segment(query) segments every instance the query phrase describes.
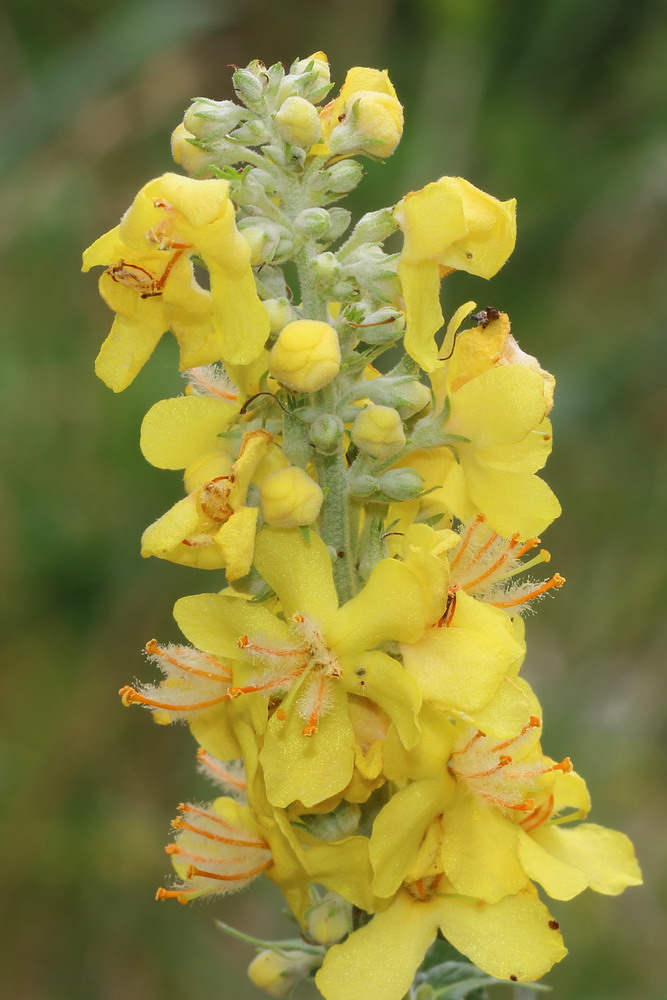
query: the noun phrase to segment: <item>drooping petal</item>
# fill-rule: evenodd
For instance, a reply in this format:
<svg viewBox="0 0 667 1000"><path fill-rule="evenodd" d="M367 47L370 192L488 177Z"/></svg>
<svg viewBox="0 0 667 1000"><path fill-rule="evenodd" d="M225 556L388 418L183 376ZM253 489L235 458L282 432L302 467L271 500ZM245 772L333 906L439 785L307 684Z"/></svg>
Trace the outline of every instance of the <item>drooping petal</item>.
<svg viewBox="0 0 667 1000"><path fill-rule="evenodd" d="M113 392L120 392L129 386L153 352L158 342L168 327L162 311L157 309L146 313L140 322L122 315L117 315L108 336L103 343L95 361L95 373Z"/></svg>
<svg viewBox="0 0 667 1000"><path fill-rule="evenodd" d="M316 841L305 850L305 864L311 881L322 885L367 912L373 912L381 902L374 895L371 888L372 872L368 855L368 838L359 836L355 836L333 843Z"/></svg>
<svg viewBox="0 0 667 1000"><path fill-rule="evenodd" d="M216 541L224 557L226 570L226 577L230 582L240 579L249 573L252 565L256 526L258 517L258 509L254 507L243 507L235 511L216 533Z"/></svg>
<svg viewBox="0 0 667 1000"><path fill-rule="evenodd" d="M439 926L449 942L483 971L497 978L528 982L538 979L567 954L556 922L552 920L548 911L532 891L508 896L496 903L491 904L458 896L442 896L437 898Z"/></svg>
<svg viewBox="0 0 667 1000"><path fill-rule="evenodd" d="M405 351L427 372L432 372L438 367L438 351L435 335L445 322L440 305L440 274L437 262L430 260L415 263L401 258L398 265L398 273L405 306L407 325L404 340Z"/></svg>
<svg viewBox="0 0 667 1000"><path fill-rule="evenodd" d="M520 890L526 883L526 874L518 861L518 827L494 807L483 803L470 794L460 792L455 802L447 811L443 827L443 838L441 855L446 874L456 892L492 903Z"/></svg>
<svg viewBox="0 0 667 1000"><path fill-rule="evenodd" d="M440 915L438 907L428 902L424 903L413 900L406 892L401 892L388 908L363 927L357 930L342 944L335 945L330 949L316 978L316 983L325 1000L402 1000L412 984L415 974L436 935Z"/></svg>
<svg viewBox="0 0 667 1000"><path fill-rule="evenodd" d="M561 900L570 900L589 886L586 877L575 867L560 860L540 845L536 839L519 829L519 858L524 871L530 879L540 884L550 897Z"/></svg>
<svg viewBox="0 0 667 1000"><path fill-rule="evenodd" d="M602 894L617 895L629 886L642 884L642 878L631 841L622 833L594 824L584 823L572 828L550 825L537 829L533 835L536 842L558 860L581 871L592 889Z"/></svg>
<svg viewBox="0 0 667 1000"><path fill-rule="evenodd" d="M540 477L496 470L476 460L474 456L462 456L470 498L477 510L485 514L489 526L505 537L510 537L515 531L525 538L541 534L561 513L561 507L551 488Z"/></svg>
<svg viewBox="0 0 667 1000"><path fill-rule="evenodd" d="M369 848L369 854L375 874L373 885L374 892L379 896L386 897L395 893L412 867L425 831L433 818L445 809L454 791L454 779L443 771L442 777L434 780L418 781L395 793L378 815L374 823Z"/></svg>
<svg viewBox="0 0 667 1000"><path fill-rule="evenodd" d="M284 808L294 801L301 801L306 808L312 807L342 791L351 779L354 761L354 733L346 707L346 692L333 680L328 683L326 711L320 715L317 731L311 736L302 735L306 721L293 703L283 720L275 712L269 722L260 758L264 771L268 798L273 805Z"/></svg>

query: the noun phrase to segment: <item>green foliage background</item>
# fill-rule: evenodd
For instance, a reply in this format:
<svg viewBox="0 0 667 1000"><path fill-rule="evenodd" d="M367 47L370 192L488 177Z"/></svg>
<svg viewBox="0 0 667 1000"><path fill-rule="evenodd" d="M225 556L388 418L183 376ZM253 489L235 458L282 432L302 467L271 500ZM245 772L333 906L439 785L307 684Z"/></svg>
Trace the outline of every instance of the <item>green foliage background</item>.
<svg viewBox="0 0 667 1000"><path fill-rule="evenodd" d="M245 979L248 951L213 931L214 915L259 934L277 930L276 897L269 886L192 911L152 901L170 866L161 851L177 801L208 794L193 773L193 744L185 728L159 730L144 713L123 710L115 691L143 670L140 651L147 638L177 639L169 611L175 597L215 586L213 578L166 563L139 561L140 531L181 494L177 476L147 467L137 449L139 421L152 401L181 391L172 344L165 341L136 383L119 399L95 380L91 364L111 319L90 279L78 275L80 249L113 225L144 181L170 168L168 137L192 96L231 97L228 64L291 59L324 48L339 82L350 64L387 67L408 112L403 144L387 164L370 164L355 203L358 211L379 207L443 174L461 174L501 198L518 197L520 234L516 254L491 285L458 275L448 281L450 309L468 297L509 310L519 342L558 376L555 452L546 475L563 502L564 514L546 538L568 586L529 623L528 675L546 706L545 748L556 758L569 753L592 787L595 821L625 829L636 842L648 885L613 901L590 894L555 908L572 955L548 978L560 1000L664 1000L666 826L664 723L665 576L667 299L665 287L667 200L667 7L659 0L330 0L329 4L294 0L121 0L102 6L82 0L11 0L0 18L2 177L0 224L2 319L0 398L3 414L0 581L6 598L0 772L0 817L3 851L0 981L12 1000L244 1000L258 995Z"/></svg>

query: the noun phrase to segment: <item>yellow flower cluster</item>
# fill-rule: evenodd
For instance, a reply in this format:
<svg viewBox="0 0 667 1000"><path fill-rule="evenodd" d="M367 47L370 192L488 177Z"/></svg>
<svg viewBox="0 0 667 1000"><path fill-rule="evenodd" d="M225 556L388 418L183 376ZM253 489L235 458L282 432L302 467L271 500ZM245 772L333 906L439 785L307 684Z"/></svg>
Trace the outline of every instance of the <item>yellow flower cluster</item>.
<svg viewBox="0 0 667 1000"><path fill-rule="evenodd" d="M147 643L146 652L163 677L121 689L122 702L146 706L160 725L185 720L197 742L199 767L219 789L209 805L182 803L169 846L178 880L157 896L181 901L237 890L263 873L279 886L304 936L288 948L266 945L248 970L256 985L278 997L313 972L325 1000L402 1000L438 933L488 975L521 983L539 978L566 954L561 931L539 894L566 901L587 888L612 895L642 880L627 837L584 820L591 807L585 785L567 757L556 761L542 751L542 709L520 670L526 653L522 612L565 580L538 572L551 558L537 537L560 513L559 501L538 474L550 454L554 379L514 341L506 313L468 303L454 310L441 341L440 279L457 269L489 279L505 263L515 244L515 201L497 201L462 178L443 177L385 210L364 216L341 243L351 217L335 203L362 177L354 156L388 157L402 136L403 112L387 73L356 66L333 101L318 108L330 87L327 56L319 52L289 68L253 63L233 75L239 103L197 100L173 135L174 159L195 176L165 175L144 186L119 224L84 252L84 269L103 264L99 291L116 316L95 368L115 392L131 383L167 329L178 338L187 390L150 407L141 429L142 454L159 469L183 470L185 495L144 531L141 554L225 574L200 593L179 599L173 611L186 645ZM405 354L390 371L370 364L400 341ZM382 244L398 228L405 238L398 260ZM299 289L289 286L283 264L295 263Z"/></svg>

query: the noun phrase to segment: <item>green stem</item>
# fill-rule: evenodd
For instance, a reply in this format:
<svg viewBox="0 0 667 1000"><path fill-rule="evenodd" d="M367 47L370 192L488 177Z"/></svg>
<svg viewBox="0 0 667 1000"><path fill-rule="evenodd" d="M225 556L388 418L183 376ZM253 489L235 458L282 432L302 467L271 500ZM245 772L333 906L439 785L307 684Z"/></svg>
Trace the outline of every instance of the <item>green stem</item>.
<svg viewBox="0 0 667 1000"><path fill-rule="evenodd" d="M282 952L287 950L292 951L296 950L319 955L323 955L325 950L322 946L312 946L298 939L275 941L265 941L244 933L217 919L215 923L218 928L229 935L254 946L264 949Z"/></svg>
<svg viewBox="0 0 667 1000"><path fill-rule="evenodd" d="M342 448L334 455L318 455L316 461L320 485L325 494L320 515L320 527L322 538L335 552L333 567L334 579L340 603L344 603L356 593L356 575L354 567L354 555L350 529L349 502L347 491L347 475Z"/></svg>

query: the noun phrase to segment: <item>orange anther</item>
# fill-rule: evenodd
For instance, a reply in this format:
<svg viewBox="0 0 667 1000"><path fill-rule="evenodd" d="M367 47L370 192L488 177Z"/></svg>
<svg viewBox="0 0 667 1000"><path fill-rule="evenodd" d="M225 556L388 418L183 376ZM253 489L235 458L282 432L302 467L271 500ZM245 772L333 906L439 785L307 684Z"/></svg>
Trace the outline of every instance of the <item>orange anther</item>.
<svg viewBox="0 0 667 1000"><path fill-rule="evenodd" d="M280 721L285 721L287 714L284 708L281 706L276 710L275 715Z"/></svg>

